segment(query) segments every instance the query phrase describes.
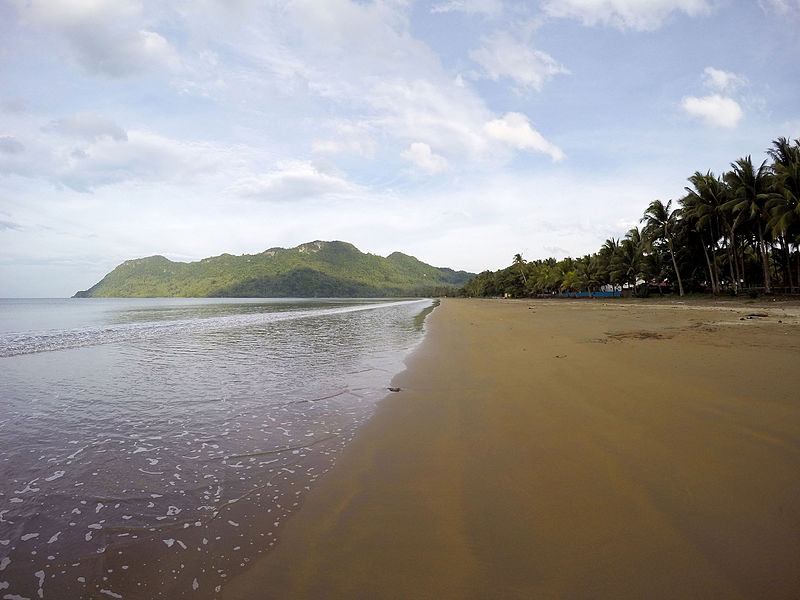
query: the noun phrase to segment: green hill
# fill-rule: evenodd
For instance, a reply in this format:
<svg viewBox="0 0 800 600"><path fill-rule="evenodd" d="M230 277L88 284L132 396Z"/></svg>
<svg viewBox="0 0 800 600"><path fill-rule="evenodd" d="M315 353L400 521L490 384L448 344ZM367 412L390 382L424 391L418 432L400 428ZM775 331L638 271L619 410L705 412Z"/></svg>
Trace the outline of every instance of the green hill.
<svg viewBox="0 0 800 600"><path fill-rule="evenodd" d="M337 241L330 242L316 241L289 249L273 248L259 254L236 256L225 254L190 263L174 262L160 255L127 261L118 266L90 289L77 292L74 297L370 297L431 295L445 293L463 285L474 274L430 266L411 256L396 252L385 258L360 252L353 244Z"/></svg>

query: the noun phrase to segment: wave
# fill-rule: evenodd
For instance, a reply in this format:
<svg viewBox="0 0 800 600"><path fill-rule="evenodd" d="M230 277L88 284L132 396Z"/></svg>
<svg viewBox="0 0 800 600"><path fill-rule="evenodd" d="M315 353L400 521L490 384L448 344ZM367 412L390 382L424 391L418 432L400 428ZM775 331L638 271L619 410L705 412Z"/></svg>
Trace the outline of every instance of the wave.
<svg viewBox="0 0 800 600"><path fill-rule="evenodd" d="M263 312L170 320L149 320L138 322L113 324L41 331L12 332L0 334L0 357L6 357L71 349L88 346L132 342L170 335L194 334L262 326L281 321L316 318L414 303L421 300L402 301L362 304L339 307Z"/></svg>

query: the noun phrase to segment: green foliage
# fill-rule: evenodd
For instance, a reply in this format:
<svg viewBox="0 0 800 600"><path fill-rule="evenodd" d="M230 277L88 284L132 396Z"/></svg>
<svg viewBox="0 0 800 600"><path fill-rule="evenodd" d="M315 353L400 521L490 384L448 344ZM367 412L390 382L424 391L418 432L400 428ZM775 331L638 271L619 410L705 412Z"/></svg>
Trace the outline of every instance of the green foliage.
<svg viewBox="0 0 800 600"><path fill-rule="evenodd" d="M361 252L350 243L315 241L291 249L273 248L256 255L233 256L226 254L192 263L173 262L161 256L125 261L89 290L76 293L76 297L386 297L455 293L473 274L430 266L410 256L396 252L386 258Z"/></svg>
<svg viewBox="0 0 800 600"><path fill-rule="evenodd" d="M507 294L512 296L547 295L568 291L595 291L608 286L625 287L631 294L646 296L652 287L660 293L666 289L676 290L680 294L710 292L716 295L728 290L735 295L746 289L757 287L768 295L776 285L789 292L800 292L800 141L778 138L766 152L770 160L755 166L749 156L732 162L730 171L719 177L710 172L697 171L689 177L685 196L674 201L651 200L642 217L643 229L633 228L621 239L609 238L596 253L579 259L572 258L525 261L519 253L515 255L510 266L494 273L487 271L468 281L461 290L467 296L494 296Z"/></svg>

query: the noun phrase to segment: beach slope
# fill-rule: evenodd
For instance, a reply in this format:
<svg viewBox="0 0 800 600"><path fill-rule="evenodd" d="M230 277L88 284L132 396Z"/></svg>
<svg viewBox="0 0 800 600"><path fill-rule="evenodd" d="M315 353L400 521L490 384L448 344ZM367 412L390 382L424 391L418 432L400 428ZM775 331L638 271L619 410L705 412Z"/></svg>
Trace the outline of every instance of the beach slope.
<svg viewBox="0 0 800 600"><path fill-rule="evenodd" d="M532 301L445 300L429 318L427 339L393 383L402 390L387 399L280 534L278 548L222 589L225 598L796 598L800 585L800 315L797 305L758 306L743 304L694 305L570 300Z"/></svg>

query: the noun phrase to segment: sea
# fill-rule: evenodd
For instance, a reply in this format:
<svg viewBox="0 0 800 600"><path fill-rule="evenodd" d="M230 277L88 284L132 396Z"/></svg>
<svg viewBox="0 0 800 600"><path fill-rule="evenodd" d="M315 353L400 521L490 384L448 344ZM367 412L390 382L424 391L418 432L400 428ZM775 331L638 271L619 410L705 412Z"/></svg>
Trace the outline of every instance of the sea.
<svg viewBox="0 0 800 600"><path fill-rule="evenodd" d="M230 579L278 543L282 524L324 474L389 391L391 380L424 337L424 318L433 308L434 300L309 299L0 299L0 598L215 598Z"/></svg>

